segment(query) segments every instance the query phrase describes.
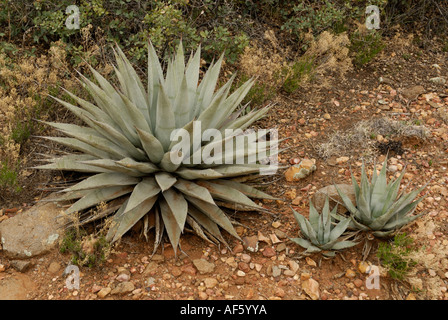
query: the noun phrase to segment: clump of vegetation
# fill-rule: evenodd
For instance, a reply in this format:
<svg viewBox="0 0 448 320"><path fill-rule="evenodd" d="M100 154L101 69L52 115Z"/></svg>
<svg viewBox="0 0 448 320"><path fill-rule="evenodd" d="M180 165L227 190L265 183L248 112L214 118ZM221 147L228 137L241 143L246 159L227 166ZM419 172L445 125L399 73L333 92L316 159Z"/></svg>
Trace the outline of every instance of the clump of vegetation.
<svg viewBox="0 0 448 320"><path fill-rule="evenodd" d="M358 30L351 35L350 42L351 42L350 49L353 55L353 62L356 67L361 67L367 64L377 56L385 47L385 43L383 42L381 32L374 30L366 30L362 31Z"/></svg>
<svg viewBox="0 0 448 320"><path fill-rule="evenodd" d="M58 91L58 85L73 89L76 85L74 81L68 78L67 65L65 59L65 51L58 45L61 43L54 43L50 49L48 55L36 56L33 52L16 49L15 51L6 51L0 54L0 165L2 173L0 179L0 193L5 192L15 193L21 190L18 187L23 179L22 173L28 162L28 157L23 157L22 149L32 134L36 134L42 127L34 119L45 119L51 116L53 109L47 98L48 94Z"/></svg>
<svg viewBox="0 0 448 320"><path fill-rule="evenodd" d="M416 250L413 246L413 239L405 233L395 235L393 241L379 243L377 256L381 263L387 270L392 279L403 280L411 269L418 263L409 256Z"/></svg>
<svg viewBox="0 0 448 320"><path fill-rule="evenodd" d="M306 254L320 252L327 257L334 257L336 252L336 251L351 247L357 244L356 242L346 240L354 235L350 234L342 239L341 236L346 230L350 222L350 218L347 218L336 223L333 217L337 211L337 204L330 213L329 200L327 196L325 202L321 215L318 212L311 201L310 203L309 220L308 220L299 213L294 210L293 211L294 216L299 225L302 234L305 238L292 238L291 240L307 250L303 253Z"/></svg>
<svg viewBox="0 0 448 320"><path fill-rule="evenodd" d="M252 210L264 210L249 198L273 198L250 186L226 179L259 172L263 169L269 169L269 164L261 163L266 157L277 154L258 146L263 136L251 141L253 148L239 148L232 153L234 159L244 159L243 164L224 163L224 153L215 147L229 139L213 135L213 141L197 145L193 138L195 120L200 123L202 132L208 129L231 130L245 130L269 111L269 106L241 115L240 105L252 86L254 80L249 80L230 93L234 76L220 88L216 88L224 55L207 69L199 85L201 50L197 49L186 63L182 42L164 72L154 47L150 44L148 48L148 87L144 87L137 72L121 49L116 47L116 74L120 86L113 85L92 67L91 71L98 85L82 75L82 80L96 104L70 94L80 107L58 98L53 98L85 122L86 126L55 122L46 123L69 137L44 137L69 148L74 151L48 160L48 164L36 167L41 169L89 172L93 175L65 189L57 201L77 200L65 212L68 216L84 211L102 202L108 203L121 197L119 209L108 214L114 214L105 239L111 242L117 241L140 220L144 225L143 234L154 227L156 234L154 246L155 251L166 233L176 253L179 245L180 236L188 225L200 236L212 242L225 243L220 228L239 239L225 208ZM188 140L183 136L181 143L172 137L178 128L188 135ZM249 150L255 150L256 163L248 162Z"/></svg>
<svg viewBox="0 0 448 320"><path fill-rule="evenodd" d="M345 206L350 213L351 221L350 227L359 230L370 232L375 236L380 238L392 236L396 231L412 222L424 213L413 215L418 203L424 199L424 197L414 200L427 185L407 193L403 189L399 195L400 184L405 171L404 169L398 178L388 183L386 174L387 162L387 157L386 157L379 175L374 167L371 179L369 182L363 162L361 171L361 180L359 185L352 172L351 176L356 201L356 205L335 185L336 188ZM344 219L342 216L338 219Z"/></svg>
<svg viewBox="0 0 448 320"><path fill-rule="evenodd" d="M74 227L70 227L65 233L59 247L60 253L70 253L72 256L71 263L80 266L88 266L89 268L101 265L108 257L110 250L110 244L106 240L104 235L100 233L98 236L88 235L86 231L82 229Z"/></svg>

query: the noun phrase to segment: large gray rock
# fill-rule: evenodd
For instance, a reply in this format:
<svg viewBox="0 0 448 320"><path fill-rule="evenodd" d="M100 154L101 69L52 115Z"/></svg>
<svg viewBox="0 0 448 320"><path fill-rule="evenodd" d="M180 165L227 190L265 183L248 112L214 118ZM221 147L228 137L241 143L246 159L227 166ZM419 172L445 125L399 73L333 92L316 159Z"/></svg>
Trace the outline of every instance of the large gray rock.
<svg viewBox="0 0 448 320"><path fill-rule="evenodd" d="M4 253L8 258L17 259L25 259L37 256L46 253L52 249L58 244L58 240L63 233L62 226L63 221L55 218L61 213L61 208L54 203L50 202L42 202L21 213L0 223L0 239Z"/></svg>
<svg viewBox="0 0 448 320"><path fill-rule="evenodd" d="M338 202L338 207L337 212L342 215L348 211L343 204L343 202L336 189L334 185L330 185L320 189L313 195L312 200L315 207L320 213L324 207L326 195L330 198L329 205L330 203L330 209L331 211ZM337 184L340 191L347 195L354 205L356 206L356 199L353 187L352 185L344 184Z"/></svg>

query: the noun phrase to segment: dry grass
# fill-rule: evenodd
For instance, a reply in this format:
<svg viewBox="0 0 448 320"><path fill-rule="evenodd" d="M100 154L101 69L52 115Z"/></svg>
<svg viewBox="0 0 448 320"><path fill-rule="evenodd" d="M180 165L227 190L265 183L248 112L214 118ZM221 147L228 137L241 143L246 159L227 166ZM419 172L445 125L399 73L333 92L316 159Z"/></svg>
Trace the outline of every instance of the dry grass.
<svg viewBox="0 0 448 320"><path fill-rule="evenodd" d="M329 141L316 145L316 150L319 156L325 159L335 156L349 155L355 149L357 153L362 152L367 156L375 154L374 148L377 142L376 137L381 136L391 139L399 139L413 137L424 140L428 134L427 127L420 125L415 125L403 122L392 120L388 118L378 118L359 122L346 132L336 132L330 136Z"/></svg>

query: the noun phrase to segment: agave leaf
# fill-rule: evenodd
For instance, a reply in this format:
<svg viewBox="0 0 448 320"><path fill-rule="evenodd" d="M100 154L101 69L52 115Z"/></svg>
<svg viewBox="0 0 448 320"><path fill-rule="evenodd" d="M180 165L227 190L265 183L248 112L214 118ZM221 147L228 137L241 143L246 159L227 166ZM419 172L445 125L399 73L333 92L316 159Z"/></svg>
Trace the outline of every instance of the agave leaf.
<svg viewBox="0 0 448 320"><path fill-rule="evenodd" d="M418 218L424 214L424 212L417 215L409 215L398 219L391 219L385 226L384 224L383 230L395 230L400 228L410 223Z"/></svg>
<svg viewBox="0 0 448 320"><path fill-rule="evenodd" d="M207 231L215 238L227 245L226 241L225 240L222 236L220 231L218 225L214 222L206 215L201 212L201 211L190 205L188 209L188 212L195 221L196 221Z"/></svg>
<svg viewBox="0 0 448 320"><path fill-rule="evenodd" d="M124 134L132 143L136 144L138 140L137 135L133 129L131 120L126 113L123 113L117 105L115 101L110 97L99 87L87 78L81 75L82 78L87 87L86 87L91 94L98 106L112 118L118 125Z"/></svg>
<svg viewBox="0 0 448 320"><path fill-rule="evenodd" d="M188 82L186 73L182 76L181 74L182 80L181 84L180 89L173 103L173 107L175 120L175 124L176 128L180 128L184 126L191 120L189 116L190 116L190 109L188 108L190 101L193 97L188 86Z"/></svg>
<svg viewBox="0 0 448 320"><path fill-rule="evenodd" d="M101 135L95 130L89 127L81 127L76 125L64 123L44 122L46 124L56 128L67 135L76 139L82 142L86 143L95 148L106 152L112 156L119 158L121 157L130 156L126 149L121 148L102 135Z"/></svg>
<svg viewBox="0 0 448 320"><path fill-rule="evenodd" d="M92 117L90 118L98 120L101 119L101 121L106 123L113 127L117 130L119 127L115 121L106 113L101 109L93 104L77 96L65 89L62 89L83 108L79 110L86 111ZM52 96L51 97L60 103L68 108L73 113L78 116L79 112L78 108L65 101L59 99Z"/></svg>
<svg viewBox="0 0 448 320"><path fill-rule="evenodd" d="M375 182L372 187L371 194L371 200L370 198L372 217L378 217L383 210L383 206L386 200L387 194L385 191L387 190L387 179L386 174L387 162L387 158L386 158L383 165L381 170ZM372 171L376 171L375 167Z"/></svg>
<svg viewBox="0 0 448 320"><path fill-rule="evenodd" d="M172 189L168 189L162 193L168 205L169 206L180 229L183 231L188 211L188 204L181 192L179 193Z"/></svg>
<svg viewBox="0 0 448 320"><path fill-rule="evenodd" d="M225 108L230 108L226 104L226 99L229 92L231 88L231 85L235 77L235 75L228 80L224 86L220 88L210 105L202 111L198 117L198 121L200 121L202 126L202 130L210 128L217 128L217 123L222 121L225 114Z"/></svg>
<svg viewBox="0 0 448 320"><path fill-rule="evenodd" d="M176 163L175 164L172 160L174 155L178 156L179 151L175 150L173 150L165 153L161 161L160 162L160 167L164 169L165 171L170 172L174 172L180 167L181 163L182 162Z"/></svg>
<svg viewBox="0 0 448 320"><path fill-rule="evenodd" d="M145 176L145 174L141 172L131 168L125 167L127 166L118 165L116 161L109 159L94 159L96 160L81 161L80 163L95 167L102 168L112 171L124 173L134 177L140 177Z"/></svg>
<svg viewBox="0 0 448 320"><path fill-rule="evenodd" d="M213 205L215 205L215 203L212 196L211 196L209 191L205 188L191 181L184 180L179 178L174 185L174 187L184 194L189 196L194 197L209 203Z"/></svg>
<svg viewBox="0 0 448 320"><path fill-rule="evenodd" d="M166 92L165 86L161 83L158 97L157 108L156 120L154 133L156 138L159 140L164 148L164 151L168 151L168 149L171 143L170 138L171 132L176 128L175 123L175 116L172 107L171 101L168 96Z"/></svg>
<svg viewBox="0 0 448 320"><path fill-rule="evenodd" d="M50 170L54 170L73 171L91 173L106 172L110 172L110 170L93 166L90 166L80 162L97 159L96 157L86 154L79 154L81 155L75 154L77 155L71 155L65 156L55 159L50 159L51 163L43 165L32 167L33 169Z"/></svg>
<svg viewBox="0 0 448 320"><path fill-rule="evenodd" d="M155 196L153 198L148 198L132 209L130 210L127 209L129 204L126 207L126 211L119 215L118 214L114 215L113 223L117 224L116 230L113 235L111 242L115 242L119 239L129 230L141 219L149 212L154 205L158 198L159 197ZM116 228L110 228L113 230Z"/></svg>
<svg viewBox="0 0 448 320"><path fill-rule="evenodd" d="M332 222L331 216L329 208L329 201L327 196L326 200L322 213L322 218L324 226L323 243L325 243L329 241L330 236L331 232ZM336 209L337 211L337 207L335 207ZM334 212L336 212L335 209Z"/></svg>
<svg viewBox="0 0 448 320"><path fill-rule="evenodd" d="M223 177L233 177L245 175L259 172L261 168L268 167L268 166L261 165L255 164L249 164L245 165L221 165L217 167L216 166L213 170L223 175L221 176Z"/></svg>
<svg viewBox="0 0 448 320"><path fill-rule="evenodd" d="M347 208L348 211L357 216L359 216L360 215L359 210L355 207L351 201L348 196L339 189L336 184L334 185L336 189L344 204L345 208Z"/></svg>
<svg viewBox="0 0 448 320"><path fill-rule="evenodd" d="M381 230L384 225L396 214L405 207L409 205L415 198L426 186L425 184L424 186L407 194L400 197L385 213L385 214L375 219L369 227L373 230Z"/></svg>
<svg viewBox="0 0 448 320"><path fill-rule="evenodd" d="M351 247L357 245L357 243L352 241L340 241L338 242L332 246L332 249L335 250L339 250Z"/></svg>
<svg viewBox="0 0 448 320"><path fill-rule="evenodd" d="M211 195L215 198L227 201L236 203L253 208L260 208L260 206L258 205L241 192L231 187L226 186L209 182L210 181L199 181L196 183L200 186L207 188Z"/></svg>
<svg viewBox="0 0 448 320"><path fill-rule="evenodd" d="M262 199L274 200L278 200L279 198L272 197L272 196L255 188L245 184L234 181L221 179L217 179L213 181L213 183L225 185L233 188L241 192L251 198Z"/></svg>
<svg viewBox="0 0 448 320"><path fill-rule="evenodd" d="M153 253L152 254L154 255L163 238L164 231L165 227L163 221L163 219L159 216L161 216L160 211L158 206L155 206L155 236Z"/></svg>
<svg viewBox="0 0 448 320"><path fill-rule="evenodd" d="M176 256L182 230L179 226L176 220L175 215L171 210L171 209L164 199L161 199L160 204L160 208L161 214L168 236L173 248Z"/></svg>
<svg viewBox="0 0 448 320"><path fill-rule="evenodd" d="M377 216L383 215L390 206L397 198L398 193L402 178L403 178L405 171L406 170L403 170L398 178L393 182L389 184L386 193L387 191L387 196L384 202L382 213Z"/></svg>
<svg viewBox="0 0 448 320"><path fill-rule="evenodd" d="M110 159L111 155L104 151L96 148L86 143L74 138L58 137L41 137L41 138L49 140L54 141L63 145L82 152L93 156L97 158L101 158Z"/></svg>
<svg viewBox="0 0 448 320"><path fill-rule="evenodd" d="M135 187L131 195L130 194L129 200L123 214L125 214L130 211L137 207L147 200L154 197L157 199L157 195L161 190L153 178L149 177L150 178L145 178L140 181Z"/></svg>
<svg viewBox="0 0 448 320"><path fill-rule="evenodd" d="M161 161L164 155L164 149L162 144L158 139L148 132L136 128L136 130L140 139L142 146L151 162L157 164Z"/></svg>
<svg viewBox="0 0 448 320"><path fill-rule="evenodd" d="M164 80L162 68L155 50L151 42L149 42L148 45L148 95L150 99L149 117L151 122L150 124L152 129L154 130L156 126L157 104L160 85Z"/></svg>
<svg viewBox="0 0 448 320"><path fill-rule="evenodd" d="M290 240L294 242L302 247L306 249L306 253L314 253L319 252L322 250L318 247L313 245L313 244L306 240L302 238L291 238Z"/></svg>
<svg viewBox="0 0 448 320"><path fill-rule="evenodd" d="M189 196L185 196L186 200L193 205L203 213L206 215L213 221L224 229L229 233L238 239L240 239L229 219L223 211L216 206L201 200Z"/></svg>
<svg viewBox="0 0 448 320"><path fill-rule="evenodd" d="M134 160L131 158L124 158L124 159L114 162L120 166L134 170L135 170L142 173L148 174L157 172L161 171L159 170L161 169L149 162L138 162Z"/></svg>
<svg viewBox="0 0 448 320"><path fill-rule="evenodd" d="M193 113L190 117L198 116L208 105L209 107L218 80L221 67L224 56L223 53L216 63L212 63L208 70L206 72L198 88L199 94L198 98L195 103L195 108L193 109Z"/></svg>
<svg viewBox="0 0 448 320"><path fill-rule="evenodd" d="M147 95L142 83L139 77L124 53L123 53L121 49L117 44L116 49L120 58L117 57L116 62L117 60L118 67L125 81L125 88L127 95L136 106L141 109L142 113L147 116L143 119L149 120L149 116L146 112L149 107L148 102L146 99Z"/></svg>
<svg viewBox="0 0 448 320"><path fill-rule="evenodd" d="M219 244L219 241L213 237L211 237L211 239L205 234L204 230L199 223L190 216L187 215L186 220L187 223L200 238L212 244Z"/></svg>
<svg viewBox="0 0 448 320"><path fill-rule="evenodd" d="M338 223L330 232L329 241L334 241L336 240L345 232L349 225L351 220L350 218L346 218Z"/></svg>
<svg viewBox="0 0 448 320"><path fill-rule="evenodd" d="M189 180L194 180L201 179L205 180L210 179L215 179L223 177L224 175L212 169L206 169L202 170L198 169L192 169L182 168L182 167L176 171L176 174L184 179Z"/></svg>
<svg viewBox="0 0 448 320"><path fill-rule="evenodd" d="M111 187L94 190L90 192L76 202L69 208L66 210L66 214L72 214L70 213L78 212L98 204L104 201L105 202L117 198L121 196L129 193L133 191L133 186L117 186L115 187Z"/></svg>
<svg viewBox="0 0 448 320"><path fill-rule="evenodd" d="M147 154L140 149L134 146L121 132L117 130L112 126L106 123L94 120L90 118L91 122L90 126L105 136L110 140L119 146L123 148L133 157L137 160L144 161L148 159Z"/></svg>
<svg viewBox="0 0 448 320"><path fill-rule="evenodd" d="M163 192L167 190L173 186L176 183L177 179L172 175L166 172L159 172L155 174L155 178L162 191Z"/></svg>
<svg viewBox="0 0 448 320"><path fill-rule="evenodd" d="M92 176L71 187L64 189L63 192L75 191L92 189L110 187L117 186L132 185L136 185L141 179L134 177L121 173L111 172L109 173L100 173Z"/></svg>

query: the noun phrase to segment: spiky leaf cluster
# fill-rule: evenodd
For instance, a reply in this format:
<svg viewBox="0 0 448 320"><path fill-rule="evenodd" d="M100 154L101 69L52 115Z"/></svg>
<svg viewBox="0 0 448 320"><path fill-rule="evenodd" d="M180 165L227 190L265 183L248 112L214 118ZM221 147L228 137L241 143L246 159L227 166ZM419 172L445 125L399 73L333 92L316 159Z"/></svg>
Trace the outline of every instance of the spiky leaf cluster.
<svg viewBox="0 0 448 320"><path fill-rule="evenodd" d="M377 174L375 167L372 174L371 181L368 180L364 164L362 165L361 180L359 185L352 172L351 178L356 200L356 207L351 201L348 196L335 186L345 206L351 215L351 222L350 227L360 230L372 232L373 235L379 237L388 237L397 230L415 220L423 214L413 215L417 205L424 199L424 197L414 200L418 195L426 186L425 186L405 194L406 189L405 187L399 195L400 184L406 170L403 170L397 179L387 182L386 170L387 166L387 156L379 174Z"/></svg>
<svg viewBox="0 0 448 320"><path fill-rule="evenodd" d="M165 233L176 251L181 235L187 227L209 241L225 242L219 230L223 229L232 235L238 237L230 219L222 207L256 210L263 209L249 198L273 198L265 193L247 185L230 180L230 178L259 172L260 168L268 167L259 162L240 164L198 163L172 160L174 155L183 159L193 159L194 155L213 144L223 144L225 139L197 144L191 138L188 153L173 149L177 141L171 141L171 134L175 129L182 128L192 136L195 120L201 123L202 134L207 128L218 129L223 132L227 129L245 129L266 114L268 107L241 115L240 104L252 85L252 79L230 93L234 76L221 87L216 89L223 57L211 64L200 81L200 48L191 55L186 65L182 44L178 46L175 56L168 62L165 75L153 46L149 43L147 88L145 88L136 71L118 46L115 52L116 62L115 73L120 86L116 86L91 67L95 82L80 74L80 79L92 98L94 104L67 91L78 106L54 97L59 102L84 122L85 126L63 123L47 123L68 137L44 137L76 151L62 156L48 156L49 164L36 167L41 169L66 170L92 173L88 178L64 190L60 201L77 200L64 212L68 215L83 212L103 202L109 203L109 210L101 215L114 214L106 239L113 242L119 239L139 221L143 221L143 232L146 237L149 230L155 229L155 250ZM249 148L234 150L234 157L247 158L254 149ZM88 222L99 217L88 217L82 221ZM266 149L255 147L257 154Z"/></svg>
<svg viewBox="0 0 448 320"><path fill-rule="evenodd" d="M321 215L318 212L311 201L310 203L309 220L293 209L294 216L299 225L301 233L305 238L292 238L291 240L306 249L305 254L319 252L328 257L333 257L338 249L339 250L351 247L357 244L356 242L344 240L341 240L341 236L346 230L350 222L349 218L342 220L337 224L331 216L336 214L337 208L336 205L330 213L329 200L327 196Z"/></svg>

